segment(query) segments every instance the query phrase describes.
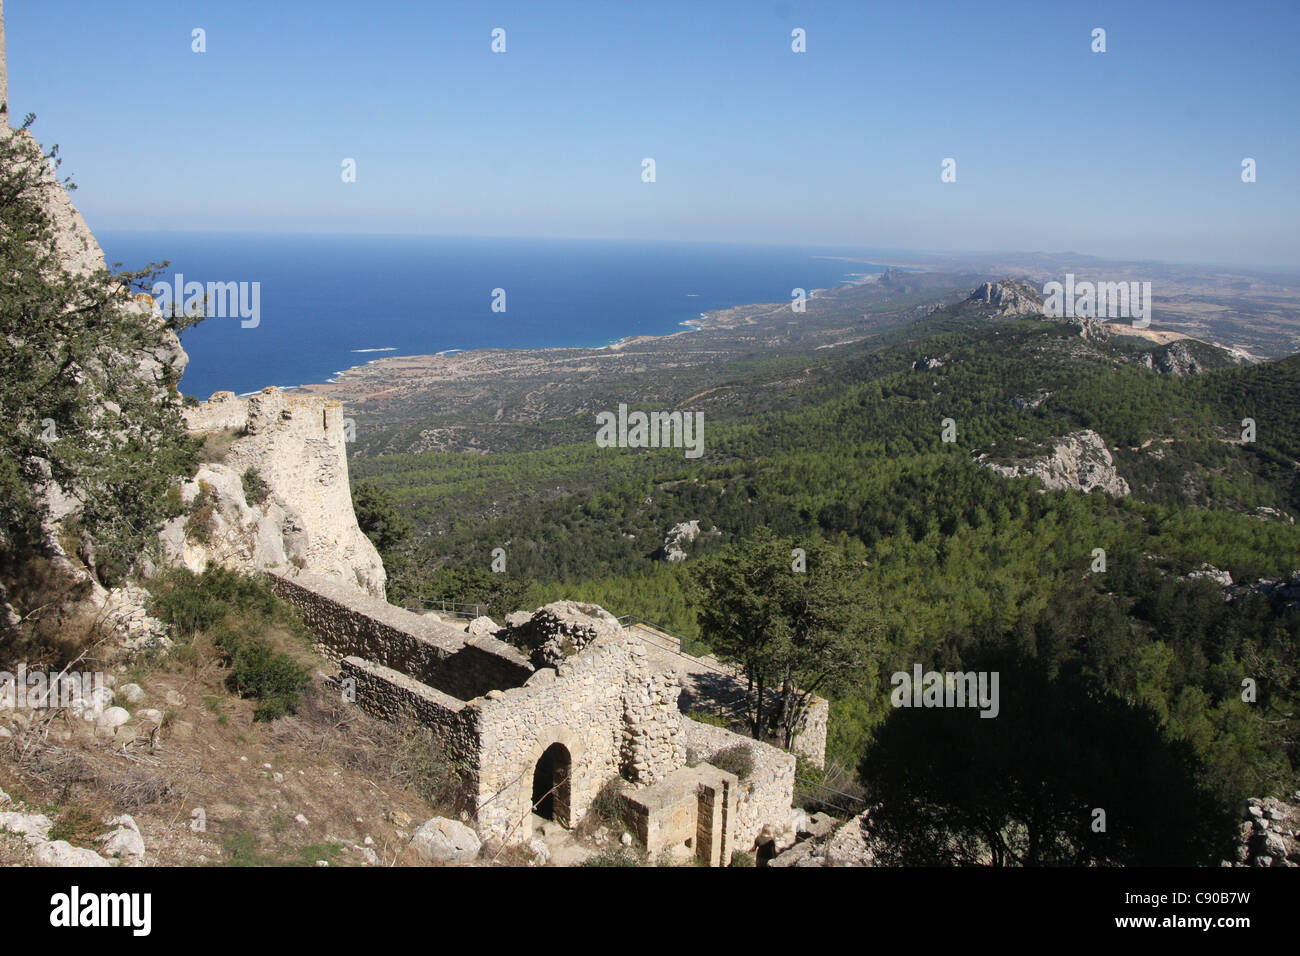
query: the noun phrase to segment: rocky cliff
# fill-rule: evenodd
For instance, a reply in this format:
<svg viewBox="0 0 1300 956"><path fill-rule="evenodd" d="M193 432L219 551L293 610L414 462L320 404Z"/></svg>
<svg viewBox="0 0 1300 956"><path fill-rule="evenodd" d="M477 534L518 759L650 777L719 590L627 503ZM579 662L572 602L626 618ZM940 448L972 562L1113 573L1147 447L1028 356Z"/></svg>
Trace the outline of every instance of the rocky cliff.
<svg viewBox="0 0 1300 956"><path fill-rule="evenodd" d="M1100 435L1090 430L1079 430L1050 441L1050 452L1004 465L988 459L987 453L976 457L977 462L1006 477L1037 477L1048 490L1072 490L1088 492L1098 488L1116 497L1130 495L1130 485L1117 471L1109 450Z"/></svg>
<svg viewBox="0 0 1300 956"><path fill-rule="evenodd" d="M1043 311L1043 303L1040 295L1031 285L1008 278L994 282L985 282L970 295L967 300L986 304L993 313L1005 315L1041 315Z"/></svg>

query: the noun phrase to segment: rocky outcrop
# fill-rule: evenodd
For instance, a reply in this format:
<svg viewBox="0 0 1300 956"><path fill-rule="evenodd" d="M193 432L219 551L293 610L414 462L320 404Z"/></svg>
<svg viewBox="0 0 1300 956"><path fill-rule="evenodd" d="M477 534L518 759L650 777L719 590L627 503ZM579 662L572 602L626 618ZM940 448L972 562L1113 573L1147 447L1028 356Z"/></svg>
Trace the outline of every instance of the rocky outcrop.
<svg viewBox="0 0 1300 956"><path fill-rule="evenodd" d="M1032 286L1008 277L994 282L986 282L975 289L967 299L967 303L973 303L990 316L1009 317L1028 316L1071 325L1081 338L1097 341L1108 339L1111 333L1104 320L1085 316L1069 316L1057 317L1045 314L1043 300L1039 291Z"/></svg>
<svg viewBox="0 0 1300 956"><path fill-rule="evenodd" d="M1038 291L1025 283L1008 278L1004 278L996 282L986 282L974 290L967 301L985 304L991 313L999 315L1041 315L1043 310L1042 298Z"/></svg>
<svg viewBox="0 0 1300 956"><path fill-rule="evenodd" d="M1223 866L1300 867L1300 807L1272 798L1250 798L1244 804L1234 860L1221 862ZM1296 792L1296 799L1300 800L1300 792Z"/></svg>
<svg viewBox="0 0 1300 956"><path fill-rule="evenodd" d="M1143 354L1139 360L1141 365L1160 374L1179 376L1201 374L1205 369L1196 358L1191 349L1185 341L1176 341L1166 348Z"/></svg>
<svg viewBox="0 0 1300 956"><path fill-rule="evenodd" d="M809 819L808 830L800 830L801 841L778 855L769 865L777 867L859 867L875 865L875 860L867 842L868 810L838 826L826 824L831 819L822 814L813 814Z"/></svg>
<svg viewBox="0 0 1300 956"><path fill-rule="evenodd" d="M1230 584L1225 591L1225 595L1229 601L1236 601L1255 596L1261 596L1267 599L1276 612L1286 615L1300 612L1300 570L1294 570L1289 577L1278 580L1268 579L1260 579L1252 583Z"/></svg>
<svg viewBox="0 0 1300 956"><path fill-rule="evenodd" d="M382 599L386 577L378 552L357 525L349 487L341 404L317 397L289 395L272 386L245 401L228 392L218 392L207 402L184 412L190 430L228 444L220 462L206 463L182 489L182 498L191 513L170 521L162 535L167 560L199 572L212 563L251 569L292 567L342 580ZM249 501L243 477L250 469L265 486L264 500Z"/></svg>
<svg viewBox="0 0 1300 956"><path fill-rule="evenodd" d="M663 560L672 563L684 561L688 555L682 545L693 543L700 534L700 524L698 519L676 524L666 534L660 554Z"/></svg>
<svg viewBox="0 0 1300 956"><path fill-rule="evenodd" d="M602 635L619 639L624 633L623 628L611 614L597 605L568 601L557 601L539 608L524 620L517 613L507 616L507 625L495 634L498 639L526 651L533 666L538 669L554 667L581 651Z"/></svg>
<svg viewBox="0 0 1300 956"><path fill-rule="evenodd" d="M1194 580L1204 579L1224 588L1230 587L1234 584L1230 572L1220 570L1209 564L1205 564L1199 569L1187 573L1188 578Z"/></svg>
<svg viewBox="0 0 1300 956"><path fill-rule="evenodd" d="M1050 453L1002 465L989 459L986 453L976 457L977 462L1006 477L1037 477L1048 490L1073 490L1085 492L1100 489L1116 497L1128 496L1131 490L1127 481L1117 472L1110 452L1101 436L1090 430L1080 430L1052 440Z"/></svg>

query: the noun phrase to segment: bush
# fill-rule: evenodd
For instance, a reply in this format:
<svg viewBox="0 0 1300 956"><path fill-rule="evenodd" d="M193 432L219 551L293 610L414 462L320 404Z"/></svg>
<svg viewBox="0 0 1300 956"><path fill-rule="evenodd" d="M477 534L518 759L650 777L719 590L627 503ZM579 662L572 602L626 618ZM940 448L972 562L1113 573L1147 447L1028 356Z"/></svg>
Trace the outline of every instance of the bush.
<svg viewBox="0 0 1300 956"><path fill-rule="evenodd" d="M189 638L199 631L211 630L232 614L265 619L272 624L305 633L295 610L279 599L266 581L238 571L214 565L200 575L183 568L172 569L152 580L148 585L151 593L150 613L164 622L174 626L182 638Z"/></svg>
<svg viewBox="0 0 1300 956"><path fill-rule="evenodd" d="M200 481L200 489L192 504L190 515L187 519L184 528L186 535L198 543L207 543L215 531L216 497L214 489L206 482Z"/></svg>
<svg viewBox="0 0 1300 956"><path fill-rule="evenodd" d="M145 312L124 307L132 292L147 290L165 263L134 272L68 272L63 267L59 245L63 231L50 210L51 177L58 166L57 148L45 153L29 135L0 136L0 263L4 263L4 293L0 297L0 474L0 538L22 558L43 553L42 523L51 516L42 490L52 478L69 500L80 501L81 557L99 583L112 586L124 579L159 529L164 491L177 477L192 474L198 460L173 395L180 370L166 362L152 375L141 375L139 360L164 354L171 346L170 332L191 323L161 323Z"/></svg>
<svg viewBox="0 0 1300 956"><path fill-rule="evenodd" d="M389 756L388 772L408 785L432 805L450 813L473 809L475 802L466 785L462 771L455 761L443 753L445 749L429 729L411 720L404 719L394 725L388 752Z"/></svg>
<svg viewBox="0 0 1300 956"><path fill-rule="evenodd" d="M289 656L275 651L267 643L255 638L237 638L231 634L223 634L220 641L229 656L231 669L227 681L229 688L242 696L256 698L260 703L254 713L254 721L272 720L296 710L309 677L309 669Z"/></svg>
<svg viewBox="0 0 1300 956"><path fill-rule="evenodd" d="M611 778L604 783L593 799L587 812L580 824L580 831L584 834L590 834L601 827L621 828L623 824L620 795L625 785L623 780L617 776Z"/></svg>
<svg viewBox="0 0 1300 956"><path fill-rule="evenodd" d="M250 505L259 505L265 502L270 494L270 487L254 467L250 466L242 473L241 480L246 502Z"/></svg>
<svg viewBox="0 0 1300 956"><path fill-rule="evenodd" d="M718 751L707 762L719 769L733 773L741 780L749 779L753 772L753 758L751 748L745 744L738 744Z"/></svg>
<svg viewBox="0 0 1300 956"><path fill-rule="evenodd" d="M290 651L307 643L308 633L295 609L280 599L264 579L221 567L213 567L199 575L184 569L173 569L151 582L151 613L177 629L179 637L189 643L200 633L207 634L219 645L230 668L226 684L233 692L259 700L254 720L269 720L296 711L311 670ZM277 641L285 646L277 649Z"/></svg>
<svg viewBox="0 0 1300 956"><path fill-rule="evenodd" d="M582 867L635 867L642 866L644 862L642 855L635 849L618 844L606 848L583 862Z"/></svg>

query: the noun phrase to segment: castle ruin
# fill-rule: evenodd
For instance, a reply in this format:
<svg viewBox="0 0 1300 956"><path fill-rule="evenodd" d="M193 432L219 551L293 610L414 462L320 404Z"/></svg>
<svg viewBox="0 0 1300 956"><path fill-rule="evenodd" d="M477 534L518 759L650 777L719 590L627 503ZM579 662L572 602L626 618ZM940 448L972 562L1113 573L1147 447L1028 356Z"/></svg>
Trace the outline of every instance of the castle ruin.
<svg viewBox="0 0 1300 956"><path fill-rule="evenodd" d="M651 859L727 866L736 851L748 851L766 826L785 844L793 843L795 756L777 747L686 716L682 704L700 704L699 673L723 673L718 663L686 655L664 633L629 630L599 606L560 602L509 619L506 626L487 634L394 606L384 600L382 564L352 514L340 403L268 389L245 400L223 392L184 412L191 431L224 443L224 462L205 464L184 492L192 505L198 493L208 494L209 519L221 532L195 543L184 519L175 519L162 534L170 562L200 570L213 562L265 572L277 593L299 609L323 653L336 665L341 692L364 711L386 719L413 718L433 732L474 798L474 820L481 835L504 844L527 843L544 821L571 830L604 794ZM797 749L819 762L824 752L826 703L816 700ZM264 477L271 493L262 503L248 502L239 475L250 466ZM748 755L745 777L709 763L720 753L738 748ZM744 685L728 674L732 692Z"/></svg>

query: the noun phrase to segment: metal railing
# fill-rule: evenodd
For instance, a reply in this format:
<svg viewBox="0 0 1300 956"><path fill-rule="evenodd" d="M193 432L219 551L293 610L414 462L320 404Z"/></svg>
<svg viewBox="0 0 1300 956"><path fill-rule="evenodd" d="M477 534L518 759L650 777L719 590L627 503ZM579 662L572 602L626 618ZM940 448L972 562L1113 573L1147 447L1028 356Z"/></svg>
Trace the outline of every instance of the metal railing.
<svg viewBox="0 0 1300 956"><path fill-rule="evenodd" d="M405 603L405 608L414 612L429 611L471 618L483 617L487 609L485 605L460 602L427 600Z"/></svg>
<svg viewBox="0 0 1300 956"><path fill-rule="evenodd" d="M709 649L697 640L674 632L654 622L633 614L628 614L615 618L619 623L625 627L630 623L638 625L677 641L682 653L689 656L696 657L709 653Z"/></svg>

